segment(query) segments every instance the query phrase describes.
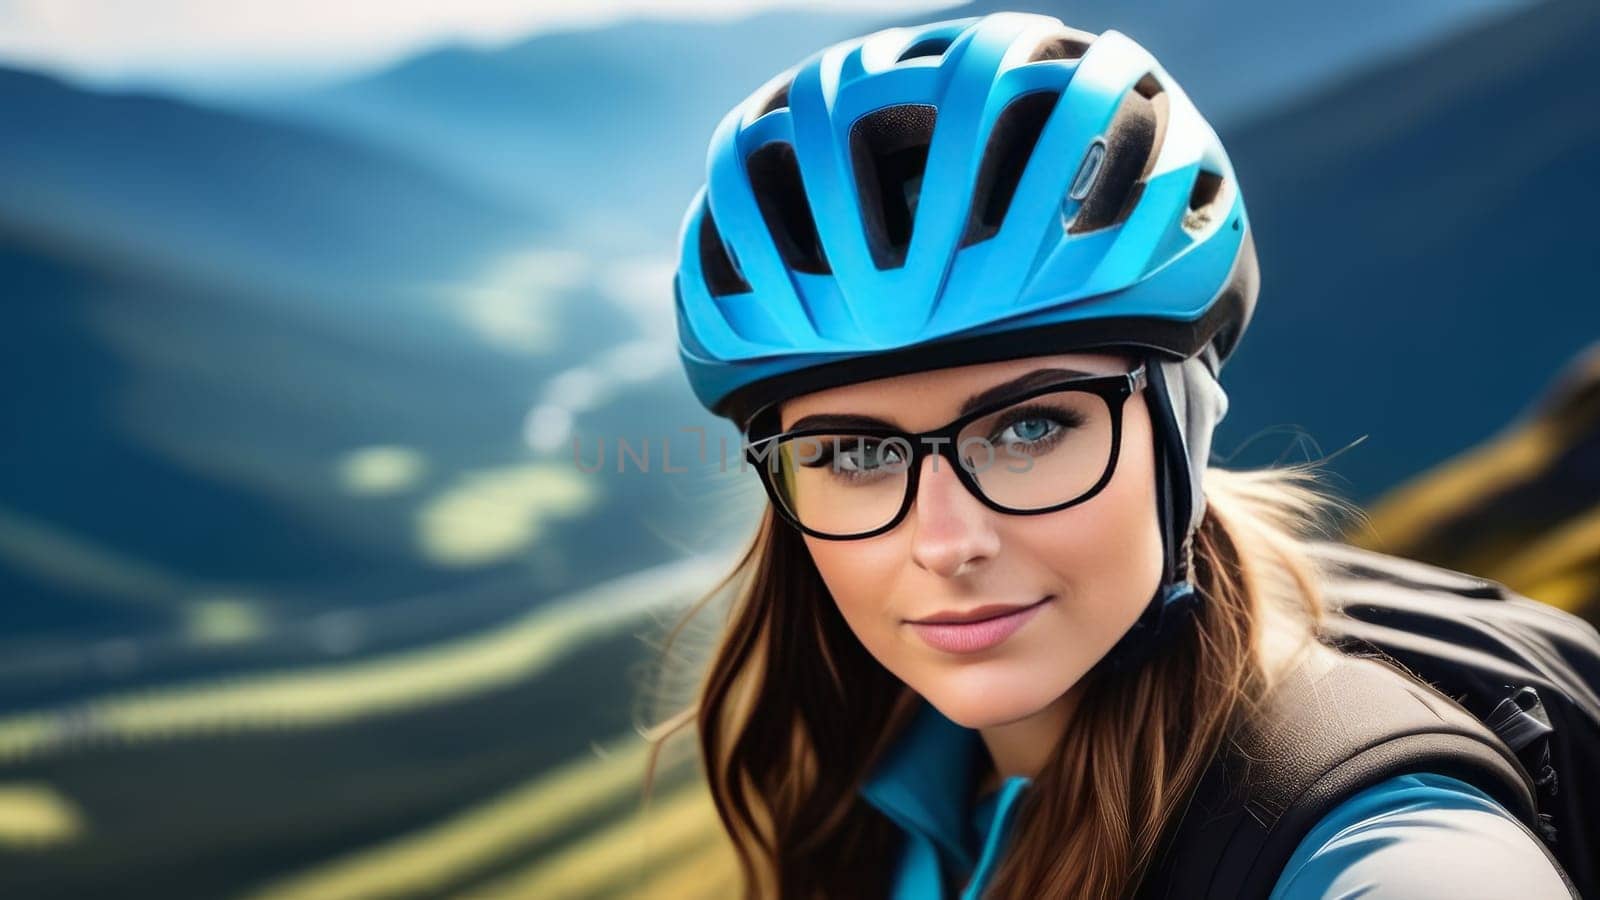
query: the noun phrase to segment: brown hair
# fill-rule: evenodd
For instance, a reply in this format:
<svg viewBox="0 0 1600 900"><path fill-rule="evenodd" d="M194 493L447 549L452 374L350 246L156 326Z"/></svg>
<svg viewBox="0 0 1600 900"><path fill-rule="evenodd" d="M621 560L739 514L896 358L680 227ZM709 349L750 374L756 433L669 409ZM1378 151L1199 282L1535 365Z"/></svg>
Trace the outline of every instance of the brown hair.
<svg viewBox="0 0 1600 900"><path fill-rule="evenodd" d="M1329 528L1325 512L1354 510L1314 488L1316 466L1309 464L1248 471L1209 468L1204 476L1207 509L1194 541L1194 580L1202 600L1193 621L1152 661L1123 675L1092 670L1074 717L1019 805L1004 856L985 892L989 898L1120 898L1134 892L1162 837L1212 758L1276 676L1311 646L1322 614L1318 572L1300 542ZM864 650L838 612L799 535L768 509L734 569L685 614L667 638L667 649L690 619L730 586L736 590L693 701L653 731L647 792L663 742L693 721L711 798L737 856L746 898L879 898L889 895L901 831L857 793L874 762L915 712L917 696Z"/></svg>

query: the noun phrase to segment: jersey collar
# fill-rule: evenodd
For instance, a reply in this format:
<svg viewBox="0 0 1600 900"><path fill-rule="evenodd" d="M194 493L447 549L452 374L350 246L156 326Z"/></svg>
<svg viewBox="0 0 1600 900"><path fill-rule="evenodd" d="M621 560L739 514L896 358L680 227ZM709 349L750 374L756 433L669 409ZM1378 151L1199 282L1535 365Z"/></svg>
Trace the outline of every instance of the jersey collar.
<svg viewBox="0 0 1600 900"><path fill-rule="evenodd" d="M978 842L971 816L971 788L984 752L979 732L953 722L922 698L917 713L869 774L860 791L864 798L904 829L925 835L966 869L971 869L976 862L972 848Z"/></svg>

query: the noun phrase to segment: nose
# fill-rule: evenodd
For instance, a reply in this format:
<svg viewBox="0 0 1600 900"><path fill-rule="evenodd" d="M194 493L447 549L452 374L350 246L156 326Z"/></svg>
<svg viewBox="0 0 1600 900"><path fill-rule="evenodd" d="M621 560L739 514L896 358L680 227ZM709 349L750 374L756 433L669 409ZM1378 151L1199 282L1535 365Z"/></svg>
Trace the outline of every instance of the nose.
<svg viewBox="0 0 1600 900"><path fill-rule="evenodd" d="M920 567L944 577L954 577L965 574L995 556L999 550L999 535L993 527L992 512L967 490L947 459L931 455L922 461L916 496L909 514L914 526L911 551L914 560Z"/></svg>

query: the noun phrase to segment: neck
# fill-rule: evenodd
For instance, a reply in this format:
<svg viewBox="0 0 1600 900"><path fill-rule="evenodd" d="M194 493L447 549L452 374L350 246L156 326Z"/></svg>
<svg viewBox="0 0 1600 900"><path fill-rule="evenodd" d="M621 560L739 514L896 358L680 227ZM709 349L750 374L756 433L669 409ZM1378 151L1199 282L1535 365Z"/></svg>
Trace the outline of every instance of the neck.
<svg viewBox="0 0 1600 900"><path fill-rule="evenodd" d="M978 795L997 789L1004 779L1019 775L1035 780L1067 726L1078 699L1078 690L1076 685L1050 703L1027 717L979 729L992 765L980 778L977 789Z"/></svg>

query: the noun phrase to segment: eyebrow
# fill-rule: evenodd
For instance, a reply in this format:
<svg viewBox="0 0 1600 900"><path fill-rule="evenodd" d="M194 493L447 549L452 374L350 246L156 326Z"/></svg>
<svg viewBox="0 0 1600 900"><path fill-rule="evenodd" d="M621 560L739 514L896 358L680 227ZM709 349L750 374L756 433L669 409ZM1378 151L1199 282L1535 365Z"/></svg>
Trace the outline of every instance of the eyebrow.
<svg viewBox="0 0 1600 900"><path fill-rule="evenodd" d="M1011 396L1024 393L1033 388L1076 377L1091 377L1097 374L1068 368L1046 368L1032 371L1016 378L990 387L969 396L961 405L957 417L964 416L977 409L1000 402ZM786 431L796 431L812 429L845 429L858 427L902 429L897 423L877 417L859 414L841 414L822 413L804 416L793 423Z"/></svg>

